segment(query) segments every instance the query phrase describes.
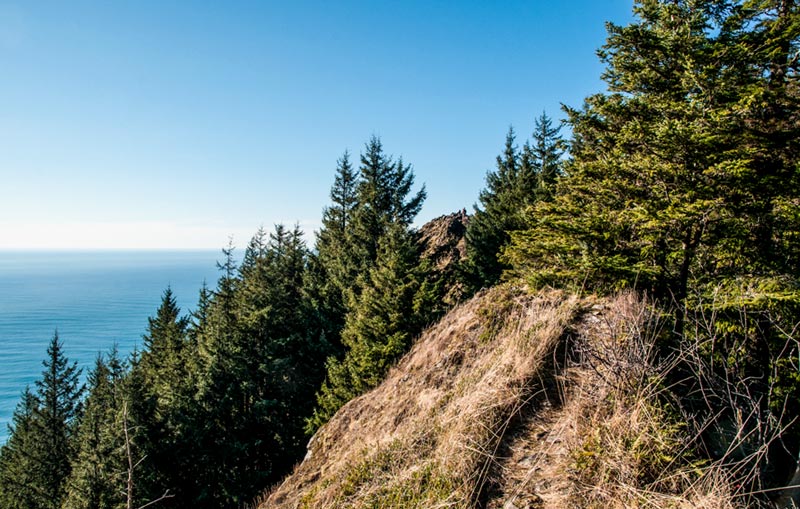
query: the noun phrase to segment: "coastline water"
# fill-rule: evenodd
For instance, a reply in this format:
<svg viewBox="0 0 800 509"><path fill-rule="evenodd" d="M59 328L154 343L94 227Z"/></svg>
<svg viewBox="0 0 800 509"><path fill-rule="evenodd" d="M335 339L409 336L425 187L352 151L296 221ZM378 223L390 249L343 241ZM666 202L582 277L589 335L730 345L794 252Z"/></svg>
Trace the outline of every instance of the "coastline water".
<svg viewBox="0 0 800 509"><path fill-rule="evenodd" d="M40 376L47 346L56 329L69 361L77 361L85 376L99 352L107 352L115 343L124 358L141 343L147 324L147 318L155 313L165 289L170 286L184 315L195 308L200 288L204 280L213 290L218 274L215 262L223 257L218 250L190 251L0 251L0 444L5 443L12 414L26 385L32 386Z"/></svg>

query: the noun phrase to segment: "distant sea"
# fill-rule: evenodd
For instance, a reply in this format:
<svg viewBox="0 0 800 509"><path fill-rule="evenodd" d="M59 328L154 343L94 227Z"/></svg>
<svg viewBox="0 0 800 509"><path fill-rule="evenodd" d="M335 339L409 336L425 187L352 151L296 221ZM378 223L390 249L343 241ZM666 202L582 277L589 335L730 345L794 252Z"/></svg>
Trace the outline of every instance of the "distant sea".
<svg viewBox="0 0 800 509"><path fill-rule="evenodd" d="M0 252L0 445L6 442L12 413L26 385L32 385L40 376L47 346L56 329L68 358L83 368L85 377L99 352L106 352L116 343L121 354L127 356L135 347L140 346L147 326L147 318L155 313L160 303L163 291L170 286L182 311L186 313L195 309L200 288L204 280L213 290L218 276L216 261L222 258L220 251L42 251L36 252L14 251Z"/></svg>

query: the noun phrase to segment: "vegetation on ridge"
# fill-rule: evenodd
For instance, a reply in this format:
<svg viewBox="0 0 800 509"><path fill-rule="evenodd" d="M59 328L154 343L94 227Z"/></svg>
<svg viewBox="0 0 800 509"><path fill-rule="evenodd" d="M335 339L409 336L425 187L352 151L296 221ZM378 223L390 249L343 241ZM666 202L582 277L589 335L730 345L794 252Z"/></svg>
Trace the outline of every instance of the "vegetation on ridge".
<svg viewBox="0 0 800 509"><path fill-rule="evenodd" d="M9 442L0 449L0 506L14 508L100 508L242 506L284 477L304 454L311 433L310 456L264 503L310 507L637 507L734 507L800 503L800 463L800 377L798 371L800 312L800 90L797 82L800 48L800 9L795 0L638 0L630 26L608 25L608 42L600 50L608 91L588 97L581 108L565 108L571 137L565 141L546 114L536 119L532 140L518 149L512 129L466 228L465 258L446 268L427 258L412 225L425 199L409 165L384 153L380 139L370 138L355 168L346 152L338 162L331 197L313 248L307 247L299 228L256 232L238 265L231 246L225 249L216 288L202 288L196 311L184 318L168 289L148 327L143 349L124 362L114 351L97 359L85 400L56 336L36 392L26 390L15 414ZM459 299L506 279L509 285L480 292L414 342L415 337Z"/></svg>

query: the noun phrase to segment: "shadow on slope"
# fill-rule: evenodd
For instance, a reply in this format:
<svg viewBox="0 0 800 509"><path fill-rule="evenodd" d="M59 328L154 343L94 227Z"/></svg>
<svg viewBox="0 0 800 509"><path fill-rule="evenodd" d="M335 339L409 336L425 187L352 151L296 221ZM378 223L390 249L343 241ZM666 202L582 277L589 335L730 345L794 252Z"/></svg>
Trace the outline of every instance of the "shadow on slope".
<svg viewBox="0 0 800 509"><path fill-rule="evenodd" d="M424 333L378 388L346 404L311 440L307 456L290 477L265 496L260 508L404 508L469 507L506 509L540 507L733 507L732 493L718 469L710 469L687 453L688 433L663 397L662 374L652 363L653 319L646 306L630 294L611 299L581 298L554 290L534 295L508 286L487 290L459 306Z"/></svg>

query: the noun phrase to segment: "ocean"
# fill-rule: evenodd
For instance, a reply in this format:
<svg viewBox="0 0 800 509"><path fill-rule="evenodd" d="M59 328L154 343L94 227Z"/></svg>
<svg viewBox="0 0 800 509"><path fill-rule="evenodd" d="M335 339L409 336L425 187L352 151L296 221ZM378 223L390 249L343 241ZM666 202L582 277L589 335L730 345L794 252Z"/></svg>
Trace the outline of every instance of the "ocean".
<svg viewBox="0 0 800 509"><path fill-rule="evenodd" d="M199 291L204 280L212 290L218 277L216 261L222 259L221 251L46 251L34 252L16 251L0 252L0 445L6 442L10 420L24 388L39 379L47 346L56 330L69 360L78 362L85 378L99 352L106 352L116 343L121 354L125 356L141 344L147 325L147 318L155 314L167 285L171 288L183 313L187 313L196 307Z"/></svg>

